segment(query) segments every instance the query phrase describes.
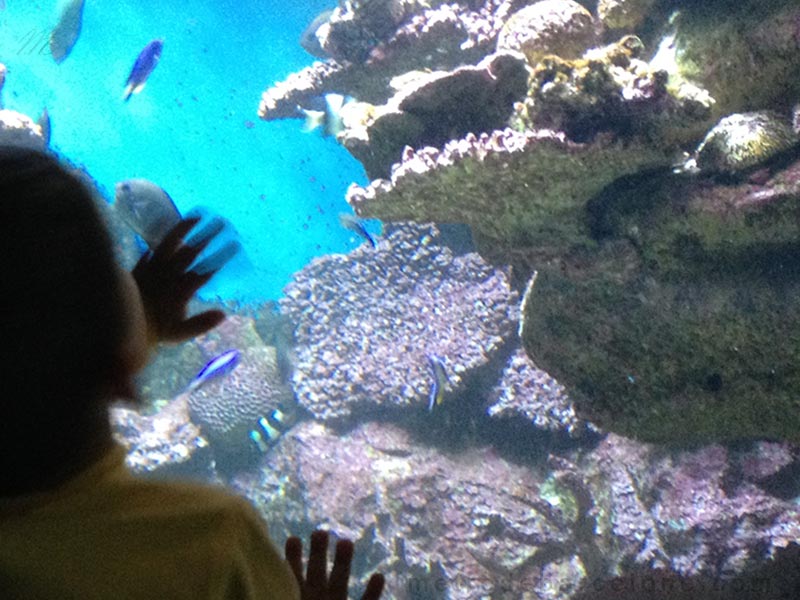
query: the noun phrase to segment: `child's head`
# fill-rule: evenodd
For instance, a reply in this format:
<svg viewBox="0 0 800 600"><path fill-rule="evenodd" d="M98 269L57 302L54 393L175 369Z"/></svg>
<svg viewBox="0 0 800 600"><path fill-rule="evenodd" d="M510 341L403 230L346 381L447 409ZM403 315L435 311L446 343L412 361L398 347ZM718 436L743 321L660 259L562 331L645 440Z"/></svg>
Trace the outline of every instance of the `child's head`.
<svg viewBox="0 0 800 600"><path fill-rule="evenodd" d="M105 401L119 381L121 352L131 334L130 301L125 298L136 291L122 276L116 263L112 243L92 195L84 184L52 156L31 150L0 146L0 272L2 279L0 342L2 346L3 392L0 404L0 453L9 447L3 437L23 443L27 436L51 436L59 423L63 429L82 422L85 416L105 409Z"/></svg>

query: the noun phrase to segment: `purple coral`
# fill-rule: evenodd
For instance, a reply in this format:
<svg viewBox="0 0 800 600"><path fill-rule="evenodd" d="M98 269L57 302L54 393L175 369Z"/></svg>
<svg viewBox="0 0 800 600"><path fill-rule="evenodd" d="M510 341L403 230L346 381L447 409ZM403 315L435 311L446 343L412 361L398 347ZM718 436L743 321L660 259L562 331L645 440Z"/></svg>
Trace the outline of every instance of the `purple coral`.
<svg viewBox="0 0 800 600"><path fill-rule="evenodd" d="M449 380L446 390L449 394L463 390L466 373L487 363L514 331L516 295L510 288L507 271L493 268L474 253L456 257L450 250L437 244L438 231L433 225L399 227L373 249L363 246L347 255L334 255L315 259L287 285L281 307L296 323L297 360L293 382L298 401L320 419L349 416L357 406L426 406L432 380L427 355L433 354L442 358Z"/></svg>
<svg viewBox="0 0 800 600"><path fill-rule="evenodd" d="M490 392L490 405L487 409L488 416L506 418L520 416L530 421L540 428L552 431L563 431L576 436L585 430L586 423L575 414L575 410L564 389L559 383L545 372L535 366L523 349L519 348L512 354L505 367L500 380Z"/></svg>

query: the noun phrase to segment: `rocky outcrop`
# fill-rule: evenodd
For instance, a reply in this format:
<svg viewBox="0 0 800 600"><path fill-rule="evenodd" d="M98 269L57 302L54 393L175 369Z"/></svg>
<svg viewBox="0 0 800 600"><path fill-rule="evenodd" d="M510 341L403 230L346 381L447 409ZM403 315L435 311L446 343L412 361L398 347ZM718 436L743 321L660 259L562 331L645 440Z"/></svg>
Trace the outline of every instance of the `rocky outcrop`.
<svg viewBox="0 0 800 600"><path fill-rule="evenodd" d="M489 266L476 253L458 256L439 244L437 228L431 226L406 226L397 228L372 248L365 245L347 255L333 255L315 259L294 277L281 300L281 310L295 322L296 360L292 383L299 403L317 418L325 420L373 413L380 407L386 414L403 407L416 411L426 411L434 379L429 362L431 355L440 358L447 374L445 393L449 398L464 393L468 375L491 361L515 332L516 296L510 287L506 272Z"/></svg>

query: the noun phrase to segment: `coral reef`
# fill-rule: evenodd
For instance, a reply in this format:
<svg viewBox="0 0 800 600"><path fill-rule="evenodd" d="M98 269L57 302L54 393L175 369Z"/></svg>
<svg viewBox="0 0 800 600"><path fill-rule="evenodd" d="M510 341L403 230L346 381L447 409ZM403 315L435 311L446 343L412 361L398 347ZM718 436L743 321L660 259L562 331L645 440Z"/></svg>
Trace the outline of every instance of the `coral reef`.
<svg viewBox="0 0 800 600"><path fill-rule="evenodd" d="M713 576L697 576L683 577L664 569L652 570L642 570L603 581L593 582L575 596L575 600L638 600L645 597L649 600L740 600L744 598L751 600L780 600L796 597L800 590L800 545L795 544L779 552L776 558L745 574L723 581Z"/></svg>
<svg viewBox="0 0 800 600"><path fill-rule="evenodd" d="M709 118L714 101L707 93L693 85L670 86L667 72L653 67L642 59L646 50L638 36L628 35L611 44L588 50L578 58L569 60L553 55L543 56L533 69L526 100L518 106L514 122L516 128L528 129L545 127L565 132L572 140L589 140L600 131L613 131L626 138L633 135L663 148L665 152L677 150L679 144L692 140L698 122L704 122Z"/></svg>
<svg viewBox="0 0 800 600"><path fill-rule="evenodd" d="M415 151L408 148L403 152L402 161L394 167L390 180L377 180L364 187L353 184L347 192L347 201L360 216L392 221L415 220L466 223L476 232L503 246L540 246L543 256L564 251L585 240L586 204L607 185L622 176L669 164L672 155L661 148L635 142L625 143L602 137L584 144L569 141L565 135L547 130L521 132L505 129L448 142L442 150L428 147Z"/></svg>
<svg viewBox="0 0 800 600"><path fill-rule="evenodd" d="M666 35L653 62L669 71L671 85L676 86L687 80L703 86L714 100L709 122L704 124L705 129L724 115L741 112L766 109L785 110L800 96L800 81L785 75L800 70L800 55L797 51L797 23L800 18L800 6L789 0L777 0L770 2L748 0L743 2L695 3L683 3L680 12L671 19L672 31Z"/></svg>
<svg viewBox="0 0 800 600"><path fill-rule="evenodd" d="M0 109L0 144L19 146L39 150L43 150L48 146L40 126L29 117L18 112L6 109Z"/></svg>
<svg viewBox="0 0 800 600"><path fill-rule="evenodd" d="M513 13L506 21L497 38L497 49L519 51L523 53L531 65L537 64L545 55L554 54L566 59L578 57L588 48L593 46L596 40L596 28L592 15L580 4L572 0L539 0Z"/></svg>
<svg viewBox="0 0 800 600"><path fill-rule="evenodd" d="M620 572L652 573L654 568L673 576L701 576L720 585L752 571L761 562L781 553L800 532L798 508L792 501L780 500L757 488L737 465L754 458L753 450L729 450L719 445L673 454L611 434L594 449L575 454L554 455L538 458L539 464L514 465L489 448L475 448L448 455L434 447L417 442L407 431L388 424L366 423L339 435L320 423L306 422L292 429L266 457L258 472L238 475L231 484L255 503L269 522L274 535L303 534L319 526L354 540L361 559L354 575L362 581L375 568L387 574L389 596L395 598L445 598L467 600L489 597L571 598L579 587L600 590ZM765 470L773 470L784 460L774 453L759 456Z"/></svg>
<svg viewBox="0 0 800 600"><path fill-rule="evenodd" d="M788 119L779 114L769 111L761 111L727 116L710 130L696 151L693 160L694 166L702 172L721 173L730 175L751 169L793 149L800 143L800 136L794 129Z"/></svg>
<svg viewBox="0 0 800 600"><path fill-rule="evenodd" d="M245 454L250 438L250 431L257 427L259 419L268 417L275 409L289 411L293 404L291 391L281 380L275 349L262 345L241 349L239 363L230 374L211 380L188 393L188 408L192 421L200 426L204 436L208 439L218 458L227 455L233 456Z"/></svg>
<svg viewBox="0 0 800 600"><path fill-rule="evenodd" d="M523 349L517 348L510 357L499 380L490 393L487 413L490 417L505 418L523 417L541 429L551 431L562 431L571 436L578 436L585 431L588 425L578 417L563 387L545 372L535 366Z"/></svg>
<svg viewBox="0 0 800 600"><path fill-rule="evenodd" d="M323 50L335 60L359 63L367 59L372 49L379 43L389 38L401 23L417 12L429 5L426 0L349 0L339 4L333 11L327 22L317 29L316 35Z"/></svg>
<svg viewBox="0 0 800 600"><path fill-rule="evenodd" d="M425 10L401 25L390 39L374 48L369 59L364 63L338 62L332 59L316 62L267 89L262 95L259 111L260 118L267 120L301 117L296 106L308 106L314 98L329 92L345 92L360 100L376 104L384 104L395 91L388 84L393 77L422 68L434 70L450 70L462 65L478 62L487 54L496 34L492 20L488 15L478 14L456 4L446 4Z"/></svg>
<svg viewBox="0 0 800 600"><path fill-rule="evenodd" d="M634 30L642 24L655 3L655 0L599 0L597 6L597 16L601 23L609 30Z"/></svg>
<svg viewBox="0 0 800 600"><path fill-rule="evenodd" d="M111 409L111 423L117 440L125 446L127 451L126 464L135 473L140 475L209 477L211 473L211 457L207 441L201 436L199 428L190 421L188 411L187 399L184 395L176 398L161 409L156 415L146 416L131 408L117 407Z"/></svg>
<svg viewBox="0 0 800 600"><path fill-rule="evenodd" d="M362 558L357 578L378 567L387 574L389 598L429 598L476 599L504 590L515 597L533 588L544 590L550 585L566 586L567 572L579 579L579 567L562 555L569 544L573 515L568 508L547 499L542 479L529 469L508 463L489 449L474 449L449 458L433 448L416 445L405 431L386 424L364 424L345 436L335 435L319 423L305 423L286 434L258 475L238 477L233 483L264 511L273 532L287 528L298 533L321 525L355 541ZM286 523L287 513L299 521ZM508 482L498 489L497 481Z"/></svg>
<svg viewBox="0 0 800 600"><path fill-rule="evenodd" d="M641 174L613 185L589 205L589 224L596 245L574 248L552 261L533 260L540 268L523 307L522 343L536 364L565 385L580 414L602 427L646 440L681 444L747 438L798 439L796 393L800 371L794 340L800 328L796 253L799 230L794 208L800 196L800 161L796 161L759 183L712 184L706 180L675 176L667 172Z"/></svg>
<svg viewBox="0 0 800 600"><path fill-rule="evenodd" d="M356 411L369 413L380 407L426 407L432 380L427 355L440 356L448 375L447 395L455 395L464 390L466 374L488 363L515 331L516 296L510 288L506 272L489 266L476 254L457 256L438 244L438 230L432 226L398 226L373 249L364 245L347 255L332 255L316 259L294 276L280 302L282 311L296 323L296 358L293 386L299 403L319 419L342 418Z"/></svg>
<svg viewBox="0 0 800 600"><path fill-rule="evenodd" d="M451 139L461 137L470 132L479 133L502 128L512 114L514 102L524 96L528 76L523 57L510 53L496 53L488 56L476 66L463 66L447 72L415 73L384 106L368 105L368 111L361 110L362 119L352 119L343 109L342 116L345 129L338 140L361 162L370 178L389 176L390 168L404 147L439 146Z"/></svg>

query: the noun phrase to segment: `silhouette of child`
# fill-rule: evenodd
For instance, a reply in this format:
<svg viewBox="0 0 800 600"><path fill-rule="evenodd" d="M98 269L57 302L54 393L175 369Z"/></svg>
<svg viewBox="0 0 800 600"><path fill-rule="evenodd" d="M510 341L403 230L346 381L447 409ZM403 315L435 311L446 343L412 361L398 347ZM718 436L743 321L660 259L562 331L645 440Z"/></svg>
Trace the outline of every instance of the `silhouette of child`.
<svg viewBox="0 0 800 600"><path fill-rule="evenodd" d="M0 597L32 599L173 599L346 600L353 544L346 540L339 541L330 577L327 571L327 532L312 533L308 567L303 575L301 542L297 537L287 540L284 560L268 537L265 524L247 501L218 488L195 484L146 481L134 477L124 466L124 450L113 442L108 417L108 404L115 399L137 400L132 378L144 365L155 343L185 341L221 323L224 313L214 310L187 317L186 303L214 273L199 275L187 269L210 240L192 246L182 242L197 220L180 221L154 252L146 254L130 274L116 264L111 241L88 187L53 157L36 151L0 146L0 272L2 279L0 332L3 392L0 402ZM378 600L383 587L383 576L374 574L362 600Z"/></svg>

